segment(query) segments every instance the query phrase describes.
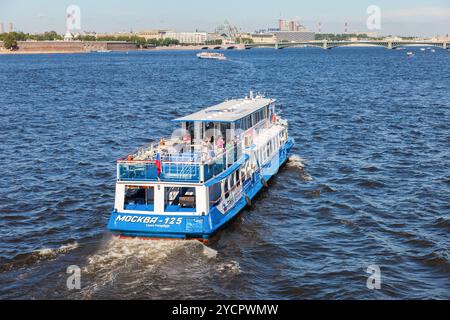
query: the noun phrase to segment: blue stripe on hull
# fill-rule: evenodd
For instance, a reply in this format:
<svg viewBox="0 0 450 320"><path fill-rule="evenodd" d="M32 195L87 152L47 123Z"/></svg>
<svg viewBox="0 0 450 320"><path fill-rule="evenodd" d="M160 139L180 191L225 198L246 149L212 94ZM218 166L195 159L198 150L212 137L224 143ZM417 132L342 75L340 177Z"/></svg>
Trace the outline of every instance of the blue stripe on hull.
<svg viewBox="0 0 450 320"><path fill-rule="evenodd" d="M108 228L114 233L119 235L130 236L156 238L177 238L181 239L192 238L201 238L206 239L210 237L222 227L236 216L240 211L246 207L247 203L243 195L234 205L233 207L223 214L214 206L207 216L187 216L165 215L137 214L122 213L114 211L109 219ZM256 172L249 186L242 191L252 200L259 192L263 187L261 176L266 182L275 174L261 174ZM281 167L287 160L294 141L290 138L285 145L280 151L279 158L279 167Z"/></svg>

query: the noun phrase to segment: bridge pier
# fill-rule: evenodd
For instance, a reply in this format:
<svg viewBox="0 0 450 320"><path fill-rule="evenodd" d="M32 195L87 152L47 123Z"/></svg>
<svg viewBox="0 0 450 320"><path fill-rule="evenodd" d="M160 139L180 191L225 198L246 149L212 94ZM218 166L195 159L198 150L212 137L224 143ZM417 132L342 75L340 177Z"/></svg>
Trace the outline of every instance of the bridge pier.
<svg viewBox="0 0 450 320"><path fill-rule="evenodd" d="M393 46L393 42L392 41L388 41L387 46L388 49L393 49L394 47Z"/></svg>
<svg viewBox="0 0 450 320"><path fill-rule="evenodd" d="M443 49L448 49L449 47L448 43L447 42L443 42Z"/></svg>

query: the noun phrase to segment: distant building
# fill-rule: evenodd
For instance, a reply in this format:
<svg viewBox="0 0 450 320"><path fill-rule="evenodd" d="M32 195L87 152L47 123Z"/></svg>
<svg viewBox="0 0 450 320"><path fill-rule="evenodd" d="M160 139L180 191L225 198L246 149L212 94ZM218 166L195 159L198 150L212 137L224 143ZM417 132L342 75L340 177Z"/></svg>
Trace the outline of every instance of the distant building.
<svg viewBox="0 0 450 320"><path fill-rule="evenodd" d="M165 33L169 32L166 30L162 30L157 29L153 30L149 30L141 31L137 33L137 36L145 38L147 40L155 39L160 40L158 39L163 39L165 34Z"/></svg>
<svg viewBox="0 0 450 320"><path fill-rule="evenodd" d="M97 39L98 38L107 37L132 37L136 35L135 33L131 32L116 32L112 33L100 33L96 34Z"/></svg>
<svg viewBox="0 0 450 320"><path fill-rule="evenodd" d="M294 20L286 20L280 19L278 22L278 31L292 31L290 32L299 31L307 31L305 27L301 25L298 21Z"/></svg>
<svg viewBox="0 0 450 320"><path fill-rule="evenodd" d="M3 22L0 22L0 34L3 33L4 33Z"/></svg>
<svg viewBox="0 0 450 320"><path fill-rule="evenodd" d="M277 41L274 33L255 33L251 35L251 39L252 39L254 43L276 43Z"/></svg>
<svg viewBox="0 0 450 320"><path fill-rule="evenodd" d="M204 44L208 39L209 41L208 33L206 32L168 32L164 33L163 38L168 38L177 40L182 44Z"/></svg>
<svg viewBox="0 0 450 320"><path fill-rule="evenodd" d="M14 28L13 30L13 24L11 21L9 24L9 32L13 32Z"/></svg>
<svg viewBox="0 0 450 320"><path fill-rule="evenodd" d="M315 40L315 33L310 31L277 31L279 32L274 32L274 36L275 36L277 42L296 42L311 41Z"/></svg>
<svg viewBox="0 0 450 320"><path fill-rule="evenodd" d="M259 30L252 34L252 38L255 43L266 43L289 42L298 42L311 41L315 40L315 33L309 30L297 21L293 20L284 20L280 19L278 22L278 28L270 28L266 30Z"/></svg>
<svg viewBox="0 0 450 320"><path fill-rule="evenodd" d="M73 41L74 39L74 38L73 34L68 31L67 31L64 37L64 41Z"/></svg>

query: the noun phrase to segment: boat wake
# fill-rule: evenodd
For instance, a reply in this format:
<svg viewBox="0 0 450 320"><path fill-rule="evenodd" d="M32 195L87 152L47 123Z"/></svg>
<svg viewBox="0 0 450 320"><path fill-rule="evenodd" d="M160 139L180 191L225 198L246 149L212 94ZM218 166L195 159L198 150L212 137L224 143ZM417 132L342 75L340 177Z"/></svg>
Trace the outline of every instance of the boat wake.
<svg viewBox="0 0 450 320"><path fill-rule="evenodd" d="M188 277L193 277L199 281L212 272L219 276L239 274L240 270L239 263L232 261L222 261L218 257L218 252L198 241L172 240L148 240L135 238L125 239L115 237L107 240L98 251L87 258L87 263L82 270L82 277L84 284L80 292L82 299L100 298L110 295L112 291L120 290L124 297L133 298L133 292L140 291L149 298L159 297L170 292L176 295L178 290L175 283L182 283ZM167 287L160 287L161 283L167 283L164 279L172 279L175 285Z"/></svg>
<svg viewBox="0 0 450 320"><path fill-rule="evenodd" d="M79 245L77 242L67 244L63 245L57 248L45 248L26 253L22 253L17 255L9 260L5 259L0 261L0 273L3 272L21 268L26 266L30 266L41 261L43 261L55 259L62 254L66 254L73 250L77 249Z"/></svg>
<svg viewBox="0 0 450 320"><path fill-rule="evenodd" d="M79 246L77 242L72 243L63 245L58 248L46 248L35 251L36 254L45 259L51 259L55 258L59 255L68 253L69 252L78 248Z"/></svg>
<svg viewBox="0 0 450 320"><path fill-rule="evenodd" d="M294 154L289 157L289 161L286 163L286 167L296 169L300 171L300 176L303 181L309 181L313 180L311 176L309 175L305 169L305 166L306 160L299 156L299 155Z"/></svg>

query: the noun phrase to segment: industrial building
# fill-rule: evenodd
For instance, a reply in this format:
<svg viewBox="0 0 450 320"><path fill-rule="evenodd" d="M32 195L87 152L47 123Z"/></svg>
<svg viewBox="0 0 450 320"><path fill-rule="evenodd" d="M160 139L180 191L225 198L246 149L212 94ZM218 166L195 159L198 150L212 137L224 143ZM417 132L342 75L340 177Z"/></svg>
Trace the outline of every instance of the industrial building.
<svg viewBox="0 0 450 320"><path fill-rule="evenodd" d="M296 42L311 41L315 40L315 33L310 31L278 31L273 33L276 39L276 42Z"/></svg>

